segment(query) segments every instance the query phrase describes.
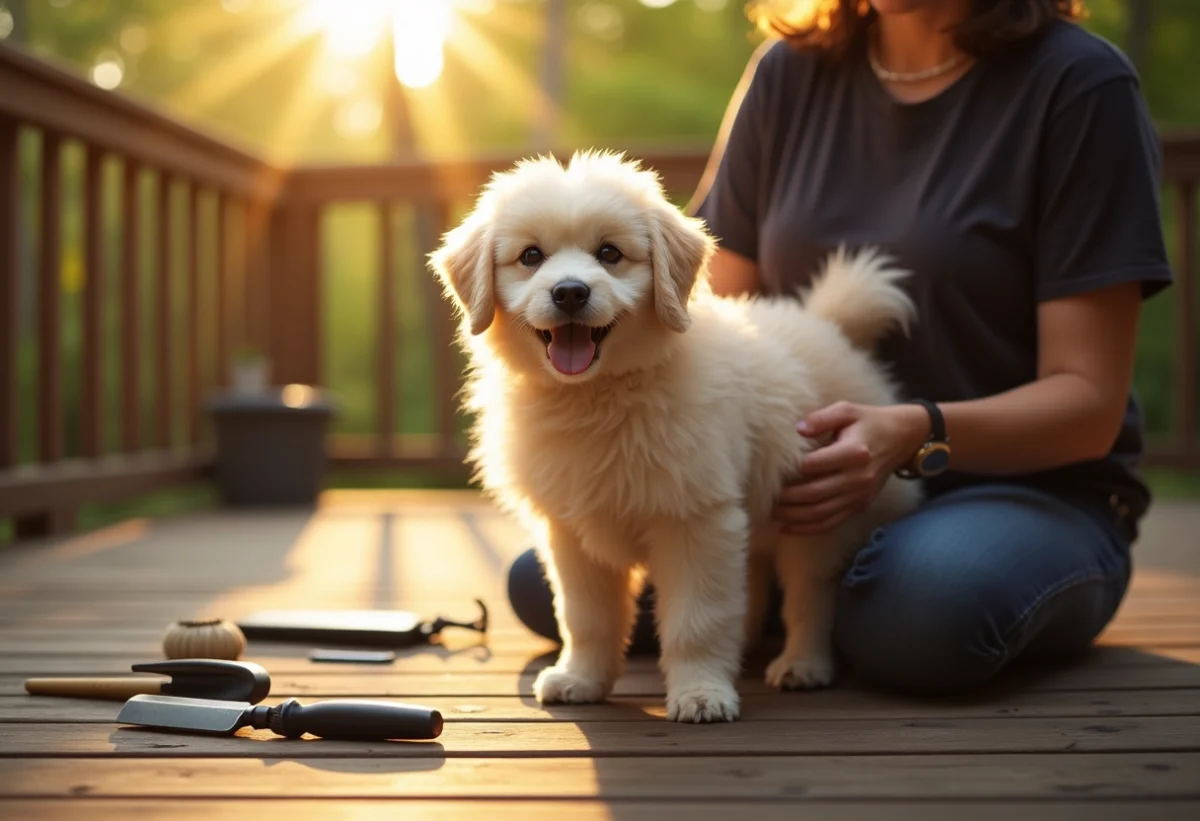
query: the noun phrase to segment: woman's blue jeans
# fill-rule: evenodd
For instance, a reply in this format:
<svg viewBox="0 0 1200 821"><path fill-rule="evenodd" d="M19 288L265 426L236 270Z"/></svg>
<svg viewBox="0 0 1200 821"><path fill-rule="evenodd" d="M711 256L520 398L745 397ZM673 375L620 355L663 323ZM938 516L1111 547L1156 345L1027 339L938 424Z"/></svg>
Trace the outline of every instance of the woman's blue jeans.
<svg viewBox="0 0 1200 821"><path fill-rule="evenodd" d="M1127 589L1131 573L1130 547L1138 534L1116 500L1069 499L1020 485L993 483L949 492L929 500L919 510L875 532L843 577L837 602L833 640L841 660L869 684L920 695L948 695L968 692L985 684L1016 657L1062 660L1085 651L1111 620ZM527 627L548 639L559 640L550 591L537 556L531 549L514 561L509 574L509 597L514 612ZM656 653L652 588L644 592L630 648L631 654ZM763 632L781 635L777 592Z"/></svg>

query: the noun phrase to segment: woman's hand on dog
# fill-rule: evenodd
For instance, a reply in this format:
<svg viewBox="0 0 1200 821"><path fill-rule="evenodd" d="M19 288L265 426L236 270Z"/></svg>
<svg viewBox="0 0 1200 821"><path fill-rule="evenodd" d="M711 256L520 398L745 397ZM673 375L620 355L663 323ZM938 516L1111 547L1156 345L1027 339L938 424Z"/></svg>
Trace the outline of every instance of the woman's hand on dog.
<svg viewBox="0 0 1200 821"><path fill-rule="evenodd" d="M782 489L774 517L784 525L784 532L796 534L815 534L827 532L868 507L888 478L921 447L929 433L929 419L924 409L916 405L870 406L839 402L810 414L797 425L798 434L811 438L832 437L829 442L801 458L799 479Z"/></svg>

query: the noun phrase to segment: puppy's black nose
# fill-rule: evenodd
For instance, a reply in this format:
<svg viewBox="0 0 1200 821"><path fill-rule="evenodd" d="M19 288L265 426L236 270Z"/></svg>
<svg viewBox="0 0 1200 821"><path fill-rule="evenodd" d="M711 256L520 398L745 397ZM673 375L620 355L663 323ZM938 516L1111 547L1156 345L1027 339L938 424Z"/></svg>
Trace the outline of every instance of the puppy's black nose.
<svg viewBox="0 0 1200 821"><path fill-rule="evenodd" d="M566 280L556 284L551 290L551 296L554 303L558 308L570 315L576 314L586 306L590 293L588 286L581 282L573 280Z"/></svg>

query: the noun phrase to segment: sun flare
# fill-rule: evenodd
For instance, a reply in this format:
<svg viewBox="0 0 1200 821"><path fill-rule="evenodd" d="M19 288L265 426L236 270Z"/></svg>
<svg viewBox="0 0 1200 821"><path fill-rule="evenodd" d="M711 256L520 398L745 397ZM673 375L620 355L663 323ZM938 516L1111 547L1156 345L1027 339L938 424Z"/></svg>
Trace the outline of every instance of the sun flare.
<svg viewBox="0 0 1200 821"><path fill-rule="evenodd" d="M402 84L415 88L425 87L436 81L442 73L444 48L450 25L452 0L354 0L353 4L346 0L306 0L299 20L305 29L321 34L329 51L337 57L353 59L366 56L378 46L390 29L394 45L394 73Z"/></svg>
<svg viewBox="0 0 1200 821"><path fill-rule="evenodd" d="M417 88L430 85L440 77L443 67L443 55L451 19L451 0L396 0L393 18L393 33L395 50L394 69L398 80L406 86Z"/></svg>
<svg viewBox="0 0 1200 821"><path fill-rule="evenodd" d="M301 13L300 21L305 28L323 35L327 48L336 55L344 57L360 57L371 51L378 42L388 23L394 0L359 0L351 4L344 0L306 0L306 4Z"/></svg>

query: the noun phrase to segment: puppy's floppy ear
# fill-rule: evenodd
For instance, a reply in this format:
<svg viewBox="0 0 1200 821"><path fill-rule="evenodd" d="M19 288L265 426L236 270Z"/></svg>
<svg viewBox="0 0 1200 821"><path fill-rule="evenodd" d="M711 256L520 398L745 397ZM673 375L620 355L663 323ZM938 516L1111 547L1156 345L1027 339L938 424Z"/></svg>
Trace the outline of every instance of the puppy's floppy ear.
<svg viewBox="0 0 1200 821"><path fill-rule="evenodd" d="M665 202L652 211L650 227L650 245L655 307L658 318L670 330L683 333L690 325L690 317L687 310L688 301L700 274L715 251L715 241L707 231L702 220L686 216L669 203Z"/></svg>
<svg viewBox="0 0 1200 821"><path fill-rule="evenodd" d="M430 255L430 265L441 280L446 291L453 296L463 314L469 319L470 334L475 335L483 333L492 323L495 310L495 270L492 235L488 221L473 214L458 226L445 234L442 245Z"/></svg>

